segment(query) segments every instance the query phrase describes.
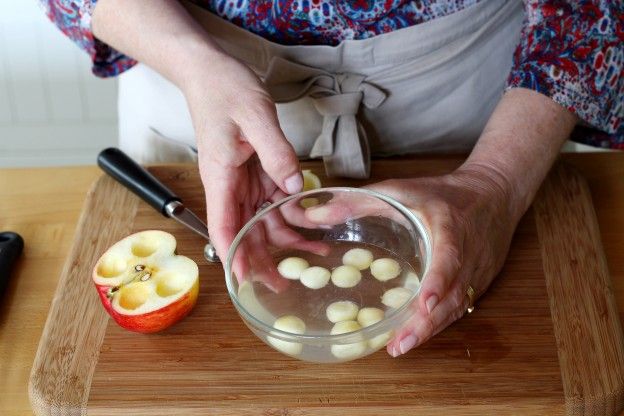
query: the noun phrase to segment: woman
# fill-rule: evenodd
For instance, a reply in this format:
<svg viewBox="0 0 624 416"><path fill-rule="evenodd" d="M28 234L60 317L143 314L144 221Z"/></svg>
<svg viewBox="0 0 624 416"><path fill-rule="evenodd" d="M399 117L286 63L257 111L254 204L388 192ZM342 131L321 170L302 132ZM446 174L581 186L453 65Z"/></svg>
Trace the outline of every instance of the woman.
<svg viewBox="0 0 624 416"><path fill-rule="evenodd" d="M433 260L429 274L423 282L418 310L410 323L388 346L388 352L395 357L422 343L463 315L476 297L484 292L502 266L516 225L529 206L560 149L578 123L573 137L601 147L624 147L624 7L623 2L535 0L526 1L436 0L410 2L363 0L196 1L196 5L163 0L47 0L48 14L65 32L91 54L96 75L113 76L140 62L122 81L120 105L121 145L144 161L153 161L180 142L197 146L200 172L206 192L209 230L219 255L223 257L239 228L261 203L300 191L302 183L297 155L323 156L329 175L367 177L369 155L472 150L468 159L455 172L438 177L391 180L370 187L395 197L422 215L433 234ZM150 98L132 102L124 91L142 84ZM187 104L195 134L186 131L183 97ZM129 128L130 113L145 125L141 130ZM158 145L147 145L155 137L161 137Z"/></svg>

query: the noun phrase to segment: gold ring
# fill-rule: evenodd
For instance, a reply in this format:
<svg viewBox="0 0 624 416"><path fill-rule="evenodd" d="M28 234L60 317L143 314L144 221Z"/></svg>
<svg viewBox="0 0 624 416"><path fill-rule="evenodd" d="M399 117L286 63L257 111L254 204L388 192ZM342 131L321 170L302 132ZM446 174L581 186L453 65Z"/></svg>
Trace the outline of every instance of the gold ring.
<svg viewBox="0 0 624 416"><path fill-rule="evenodd" d="M468 285L466 292L469 302L468 301L467 313L472 313L475 309L474 305L475 295L475 290L471 287L473 286Z"/></svg>

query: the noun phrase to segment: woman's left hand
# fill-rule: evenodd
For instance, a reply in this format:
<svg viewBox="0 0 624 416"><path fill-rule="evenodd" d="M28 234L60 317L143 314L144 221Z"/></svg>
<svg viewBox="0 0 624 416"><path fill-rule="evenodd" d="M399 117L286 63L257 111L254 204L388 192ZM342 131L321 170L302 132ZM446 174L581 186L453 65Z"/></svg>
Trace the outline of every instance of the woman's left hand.
<svg viewBox="0 0 624 416"><path fill-rule="evenodd" d="M414 314L403 328L395 334L395 338L387 346L388 353L395 357L423 343L464 315L467 309L469 300L467 290L470 285L478 296L483 294L502 267L508 251L511 239L520 216L513 200L513 194L501 176L483 167L460 168L451 174L438 177L392 180L381 182L367 187L395 198L417 213L424 221L432 235L432 261L427 274L423 279L419 298L414 307Z"/></svg>

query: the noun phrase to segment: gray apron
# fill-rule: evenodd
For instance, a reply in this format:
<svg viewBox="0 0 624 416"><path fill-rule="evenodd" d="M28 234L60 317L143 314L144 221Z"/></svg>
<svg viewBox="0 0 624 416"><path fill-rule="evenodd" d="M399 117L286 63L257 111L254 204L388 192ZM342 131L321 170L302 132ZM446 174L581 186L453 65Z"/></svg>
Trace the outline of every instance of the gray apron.
<svg viewBox="0 0 624 416"><path fill-rule="evenodd" d="M268 90L277 103L278 116L282 129L300 157L323 158L327 173L332 176L367 177L370 172L370 157L414 153L468 152L474 145L503 92L512 61L512 54L518 42L524 14L522 1L483 0L476 5L432 21L362 40L347 40L336 46L289 46L276 44L242 29L195 5L184 3L190 13L228 53L249 65L265 82ZM149 68L139 65L120 78L120 145L143 162L183 161L194 157L195 140L189 114L180 91Z"/></svg>

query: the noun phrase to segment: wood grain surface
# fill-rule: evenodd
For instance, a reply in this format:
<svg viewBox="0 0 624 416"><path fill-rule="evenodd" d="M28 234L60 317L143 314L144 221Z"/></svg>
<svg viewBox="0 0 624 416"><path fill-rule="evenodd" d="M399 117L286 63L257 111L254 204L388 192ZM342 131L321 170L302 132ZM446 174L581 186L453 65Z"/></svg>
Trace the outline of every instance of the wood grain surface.
<svg viewBox="0 0 624 416"><path fill-rule="evenodd" d="M112 179L105 177L98 180L87 196L87 201L78 224L78 235L70 252L69 259L65 264L40 342L46 348L39 348L35 357L29 385L29 393L34 413L43 415L78 414L85 409L94 368L97 362L101 343L107 326L108 316L101 306L99 298L91 296L94 287L86 272L93 267L93 260L123 235L128 234L135 216L138 200L128 192L120 189Z"/></svg>
<svg viewBox="0 0 624 416"><path fill-rule="evenodd" d="M557 342L567 413L571 415L613 414L624 407L624 338L613 293L612 284L602 246L598 226L587 183L576 170L559 165L550 174L534 204L534 208L555 334ZM555 257L550 253L559 253Z"/></svg>
<svg viewBox="0 0 624 416"><path fill-rule="evenodd" d="M0 230L11 230L19 233L25 240L24 252L14 268L6 293L0 301L0 393L0 414L4 416L24 416L33 414L28 397L28 385L30 372L52 300L56 291L61 273L72 245L79 216L83 209L87 192L102 172L95 167L64 167L56 168L0 169Z"/></svg>
<svg viewBox="0 0 624 416"><path fill-rule="evenodd" d="M179 251L199 262L202 281L198 306L187 319L162 334L146 336L125 332L109 320L103 339L87 345L101 345L88 396L89 414L173 414L182 410L186 414L268 414L325 415L354 413L366 415L392 413L447 414L563 414L566 410L565 385L559 363L535 219L530 211L521 222L504 270L481 301L477 310L419 349L395 361L382 352L354 362L329 367L295 361L268 348L253 336L242 323L230 303L223 284L222 269L202 260L203 241L140 202L132 226L132 231L156 227L173 233L179 240ZM459 159L418 160L406 159L375 162L375 179L447 172L459 163ZM153 170L162 180L176 190L189 206L203 215L203 197L198 176L194 167L160 167ZM48 377L48 383L64 383L66 389L84 389L68 398L67 410L77 410L89 388L87 379L67 378L66 373L40 372L40 362L52 366L59 358L46 358L47 344L42 342L32 376ZM121 227L113 231L109 221L92 221L93 228L79 230L76 247L87 245L106 227L112 240ZM50 391L41 380L33 384L31 395L50 403L51 398L41 393ZM92 357L83 352L77 359L84 368L92 368ZM50 313L64 313L57 305L64 292L59 292ZM91 288L82 296L96 299L95 290ZM99 218L98 203L88 214ZM363 182L341 181L345 185L359 185ZM78 274L89 276L90 267ZM121 188L106 193L125 193ZM610 300L596 299L601 306ZM80 266L88 264L86 253ZM61 339L46 333L46 339ZM324 181L328 186L337 182Z"/></svg>
<svg viewBox="0 0 624 416"><path fill-rule="evenodd" d="M101 173L95 166L75 167L12 169L0 169L0 229L18 231L26 241L25 252L15 268L7 291L0 303L0 400L0 414L8 416L32 415L28 394L28 381L35 354L64 263L69 253L79 216L82 210L88 188ZM624 320L624 217L624 153L567 154L563 156L566 161L576 167L588 181L594 203L602 241L618 305L620 319ZM429 157L411 159L414 165L425 164ZM486 406L481 408L480 414L493 414L491 410Z"/></svg>

